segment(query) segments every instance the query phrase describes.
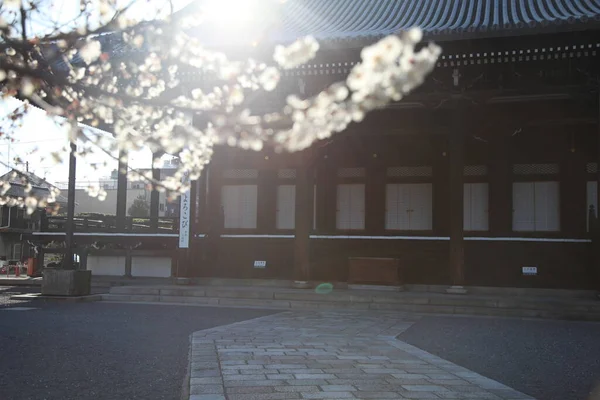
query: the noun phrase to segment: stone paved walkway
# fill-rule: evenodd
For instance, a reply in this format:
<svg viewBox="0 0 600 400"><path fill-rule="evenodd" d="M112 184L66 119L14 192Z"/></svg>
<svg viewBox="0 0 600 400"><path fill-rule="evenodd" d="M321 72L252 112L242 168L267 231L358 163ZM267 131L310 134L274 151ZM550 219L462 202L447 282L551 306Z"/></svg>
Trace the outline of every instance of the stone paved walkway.
<svg viewBox="0 0 600 400"><path fill-rule="evenodd" d="M394 338L418 320L418 316L399 313L336 311L308 312L287 312L193 333L190 363L190 400L267 400L290 399L439 399L518 400L532 398L503 385Z"/></svg>

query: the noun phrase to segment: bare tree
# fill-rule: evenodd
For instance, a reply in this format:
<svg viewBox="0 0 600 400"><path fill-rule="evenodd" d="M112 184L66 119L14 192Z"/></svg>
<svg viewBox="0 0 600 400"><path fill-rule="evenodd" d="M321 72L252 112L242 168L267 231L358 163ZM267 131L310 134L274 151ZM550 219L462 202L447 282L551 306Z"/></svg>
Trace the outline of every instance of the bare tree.
<svg viewBox="0 0 600 400"><path fill-rule="evenodd" d="M171 2L153 2L155 13L151 19L138 17L140 6L151 2L133 0L126 4L118 0L79 0L73 18L52 18L42 0L7 0L0 8L0 79L3 97L16 96L28 101L10 117L14 127L18 125L26 108L33 105L44 109L50 117L68 128L70 141L82 143L75 154L83 160L89 154L103 152L115 158L132 150L149 149L154 153L163 152L178 156L181 161L175 175L159 182L134 170L128 172L129 179L142 180L161 191L180 192L186 189L181 183L184 173L196 180L211 156L214 144L225 144L259 151L267 144L279 151L298 151L343 130L352 122L360 122L368 112L398 100L421 83L434 66L441 49L432 44L415 52L415 46L422 38L418 28L387 37L361 51L361 61L352 68L346 80L333 84L315 96L303 99L291 92L280 110L256 115L250 111L250 105L264 94L277 88L281 70L294 68L314 58L320 46L312 37L304 37L287 46L275 46L271 62L252 59L231 60L222 52L203 46L200 40L188 32L208 14L200 6L175 13ZM11 199L5 196L8 184L2 183L0 202L27 206L31 211L47 199ZM99 130L89 129L85 125L111 131L115 137L108 137ZM50 155L58 163L63 161L63 152ZM91 188L90 194L103 196L102 188ZM182 80L185 75L201 76L193 82ZM267 7L279 7L280 1L272 1ZM10 136L14 130L4 129L3 136Z"/></svg>

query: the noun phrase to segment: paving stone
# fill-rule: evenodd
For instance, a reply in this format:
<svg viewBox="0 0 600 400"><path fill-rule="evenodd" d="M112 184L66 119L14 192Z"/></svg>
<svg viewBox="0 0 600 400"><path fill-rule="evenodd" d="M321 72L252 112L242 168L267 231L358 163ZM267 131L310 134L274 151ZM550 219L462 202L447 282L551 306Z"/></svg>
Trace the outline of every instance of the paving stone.
<svg viewBox="0 0 600 400"><path fill-rule="evenodd" d="M421 374L401 373L393 373L392 376L399 379L427 379L428 377L427 375Z"/></svg>
<svg viewBox="0 0 600 400"><path fill-rule="evenodd" d="M402 396L406 399L412 400L429 399L437 399L441 398L435 393L431 392L411 392L407 393L403 393Z"/></svg>
<svg viewBox="0 0 600 400"><path fill-rule="evenodd" d="M396 373L400 374L405 372L403 370L388 368L366 368L362 370L365 372L363 373L372 374L394 374Z"/></svg>
<svg viewBox="0 0 600 400"><path fill-rule="evenodd" d="M243 387L238 387L226 388L226 394L237 394L244 393L242 394L257 393L273 393L275 387L269 386L241 386Z"/></svg>
<svg viewBox="0 0 600 400"><path fill-rule="evenodd" d="M193 385L214 384L222 384L222 379L219 375L214 377L193 378L190 378L190 384Z"/></svg>
<svg viewBox="0 0 600 400"><path fill-rule="evenodd" d="M218 369L205 369L203 370L192 370L190 373L190 378L194 378L213 377L220 377L220 373Z"/></svg>
<svg viewBox="0 0 600 400"><path fill-rule="evenodd" d="M339 391L343 392L344 391L355 391L357 390L354 386L350 385L322 385L320 386L321 390L329 392L330 391L338 392Z"/></svg>
<svg viewBox="0 0 600 400"><path fill-rule="evenodd" d="M216 368L220 367L219 366L218 362L193 362L192 360L192 370L209 369Z"/></svg>
<svg viewBox="0 0 600 400"><path fill-rule="evenodd" d="M283 369L302 369L307 368L301 363L296 363L298 364L292 363L288 363L290 364L273 364L265 365L264 368L267 369L274 369L278 370Z"/></svg>
<svg viewBox="0 0 600 400"><path fill-rule="evenodd" d="M313 385L317 386L329 384L327 380L317 379L303 379L301 380L287 380L286 383L287 385L298 386Z"/></svg>
<svg viewBox="0 0 600 400"><path fill-rule="evenodd" d="M254 380L250 381L240 380L232 381L224 380L224 384L226 388L232 387L249 386L276 386L285 385L287 381L275 380L268 380Z"/></svg>
<svg viewBox="0 0 600 400"><path fill-rule="evenodd" d="M232 394L227 396L229 400L279 400L296 399L300 399L300 393L294 392L279 392L277 393L265 393L243 394Z"/></svg>
<svg viewBox="0 0 600 400"><path fill-rule="evenodd" d="M303 369L281 369L280 372L288 374L322 374L325 372L321 369L310 368L307 368Z"/></svg>
<svg viewBox="0 0 600 400"><path fill-rule="evenodd" d="M267 379L278 380L285 380L294 379L294 375L290 374L267 374Z"/></svg>
<svg viewBox="0 0 600 400"><path fill-rule="evenodd" d="M394 391L387 391L383 392L379 391L367 392L369 391L362 391L354 394L361 399L401 399L405 398L399 393Z"/></svg>
<svg viewBox="0 0 600 400"><path fill-rule="evenodd" d="M188 400L226 400L225 396L217 394L206 394L202 395L191 395Z"/></svg>
<svg viewBox="0 0 600 400"><path fill-rule="evenodd" d="M201 385L197 385L191 384L190 387L190 394L222 394L224 393L223 386L220 384Z"/></svg>
<svg viewBox="0 0 600 400"><path fill-rule="evenodd" d="M442 386L432 385L401 385L402 387L403 388L409 391L418 391L439 392L443 392L448 391L450 390Z"/></svg>
<svg viewBox="0 0 600 400"><path fill-rule="evenodd" d="M327 374L321 373L323 374L295 374L295 379L300 379L298 380L305 379L335 379L336 375L331 374Z"/></svg>
<svg viewBox="0 0 600 400"><path fill-rule="evenodd" d="M305 392L303 393L312 392L319 392L320 390L318 386L310 386L300 385L298 386L275 386L274 389L277 392Z"/></svg>
<svg viewBox="0 0 600 400"><path fill-rule="evenodd" d="M222 370L233 369L237 370L248 369L264 369L262 365L256 365L236 364L225 364L221 363L221 368Z"/></svg>
<svg viewBox="0 0 600 400"><path fill-rule="evenodd" d="M356 398L351 392L335 392L310 392L302 393L302 398L309 399L333 399L352 398Z"/></svg>
<svg viewBox="0 0 600 400"><path fill-rule="evenodd" d="M223 377L224 381L237 381L256 380L262 380L266 379L266 375L264 374L253 374L249 375L224 375Z"/></svg>

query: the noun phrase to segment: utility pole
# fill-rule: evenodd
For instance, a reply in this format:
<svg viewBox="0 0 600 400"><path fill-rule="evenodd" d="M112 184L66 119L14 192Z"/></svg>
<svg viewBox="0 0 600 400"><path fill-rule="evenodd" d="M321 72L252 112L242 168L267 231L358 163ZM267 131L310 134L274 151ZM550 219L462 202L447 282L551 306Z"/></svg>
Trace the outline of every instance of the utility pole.
<svg viewBox="0 0 600 400"><path fill-rule="evenodd" d="M68 195L67 210L66 233L65 243L66 247L63 262L63 269L73 269L73 237L75 227L74 220L75 196L76 172L76 159L75 155L76 151L76 144L72 141L70 145L69 168Z"/></svg>

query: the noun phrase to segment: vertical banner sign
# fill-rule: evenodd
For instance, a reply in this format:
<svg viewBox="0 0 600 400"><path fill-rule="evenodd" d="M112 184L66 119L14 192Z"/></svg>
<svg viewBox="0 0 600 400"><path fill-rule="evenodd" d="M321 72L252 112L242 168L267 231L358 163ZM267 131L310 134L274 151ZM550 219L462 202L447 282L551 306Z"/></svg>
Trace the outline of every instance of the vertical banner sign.
<svg viewBox="0 0 600 400"><path fill-rule="evenodd" d="M189 248L190 224L190 188L185 193L181 194L180 199L180 216L179 239L179 248ZM185 185L189 185L189 173L186 172L182 179L182 183Z"/></svg>

